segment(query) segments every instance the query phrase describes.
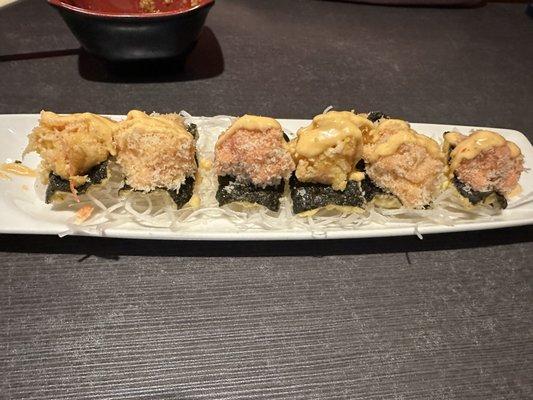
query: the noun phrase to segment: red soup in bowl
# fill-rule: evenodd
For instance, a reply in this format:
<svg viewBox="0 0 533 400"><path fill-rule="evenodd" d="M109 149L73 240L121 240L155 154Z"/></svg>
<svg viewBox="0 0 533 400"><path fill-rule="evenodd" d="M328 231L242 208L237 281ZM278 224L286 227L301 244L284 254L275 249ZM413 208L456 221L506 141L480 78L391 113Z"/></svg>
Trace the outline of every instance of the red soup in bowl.
<svg viewBox="0 0 533 400"><path fill-rule="evenodd" d="M199 35L214 0L51 0L47 1L56 8L80 43L88 52L107 60L116 61L167 58L181 55L192 47Z"/></svg>

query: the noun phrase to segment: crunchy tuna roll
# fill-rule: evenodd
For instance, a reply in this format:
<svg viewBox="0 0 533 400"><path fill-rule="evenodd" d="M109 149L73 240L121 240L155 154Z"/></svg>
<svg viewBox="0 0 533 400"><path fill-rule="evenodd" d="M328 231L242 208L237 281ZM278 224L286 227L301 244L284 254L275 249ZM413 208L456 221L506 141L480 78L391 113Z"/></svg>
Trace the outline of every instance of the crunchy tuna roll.
<svg viewBox="0 0 533 400"><path fill-rule="evenodd" d="M406 121L395 119L383 119L366 137L363 155L365 162L365 171L371 181L382 192L376 191L374 200L379 207L392 208L401 206L418 209L425 208L430 205L441 189L444 179L445 162L444 155L436 141L414 131Z"/></svg>
<svg viewBox="0 0 533 400"><path fill-rule="evenodd" d="M290 144L290 149L296 165L296 170L290 182L291 196L293 204L293 210L296 214L328 207L362 207L365 202L365 175L355 167L361 158L363 149L363 135L372 129L373 125L371 121L364 117L347 111L331 111L314 117L310 125L299 130L296 137Z"/></svg>
<svg viewBox="0 0 533 400"><path fill-rule="evenodd" d="M249 115L245 115L238 119L219 137L215 147L215 157L214 166L219 182L216 198L220 206L233 203L257 204L265 207L273 211L279 211L280 201L284 191L284 183L290 176L294 168L294 163L290 155L281 125L275 119Z"/></svg>
<svg viewBox="0 0 533 400"><path fill-rule="evenodd" d="M35 151L41 156L42 160L40 167L42 183L47 185L45 202L49 203L63 200L69 192L77 199L77 195L85 193L92 185L103 183L108 177L108 160L115 152L112 137L112 133L116 123L113 121L95 114L87 113L60 115L47 111L42 111L38 126L29 134L29 143L23 154Z"/></svg>
<svg viewBox="0 0 533 400"><path fill-rule="evenodd" d="M197 169L195 143L195 138L188 130L181 117L176 114L150 115L140 111L133 110L129 112L126 119L118 124L114 134L114 140L117 152L116 160L122 169L125 179L124 190L132 190L147 193L158 191L166 191L179 208L187 204L193 195L195 176Z"/></svg>
<svg viewBox="0 0 533 400"><path fill-rule="evenodd" d="M448 132L444 134L444 150L448 156L449 167L448 174L451 184L468 205L484 204L503 209L507 207L507 198L519 188L519 179L524 168L523 163L523 157L517 145L508 141L496 132L483 130L473 131L468 137L457 132Z"/></svg>

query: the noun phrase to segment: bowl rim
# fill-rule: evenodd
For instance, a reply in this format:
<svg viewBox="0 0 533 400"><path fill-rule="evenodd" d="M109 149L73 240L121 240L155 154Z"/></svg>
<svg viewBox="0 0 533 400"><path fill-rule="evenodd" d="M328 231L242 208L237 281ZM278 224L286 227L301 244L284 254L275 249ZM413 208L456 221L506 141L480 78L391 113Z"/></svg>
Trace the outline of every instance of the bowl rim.
<svg viewBox="0 0 533 400"><path fill-rule="evenodd" d="M190 8L183 10L176 10L151 13L147 12L135 13L130 13L110 12L90 10L72 5L60 0L46 0L51 5L59 8L66 9L81 14L98 17L111 18L143 19L153 19L186 14L197 10L203 8L212 6L215 2L215 0L204 0L202 3Z"/></svg>

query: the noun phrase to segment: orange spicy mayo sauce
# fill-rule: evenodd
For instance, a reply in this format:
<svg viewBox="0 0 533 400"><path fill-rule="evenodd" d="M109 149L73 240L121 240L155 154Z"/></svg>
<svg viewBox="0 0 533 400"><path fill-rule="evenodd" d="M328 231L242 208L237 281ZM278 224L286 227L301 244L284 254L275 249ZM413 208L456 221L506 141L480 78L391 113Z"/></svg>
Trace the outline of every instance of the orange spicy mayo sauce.
<svg viewBox="0 0 533 400"><path fill-rule="evenodd" d="M8 174L12 174L22 176L34 177L37 176L36 171L20 163L4 163L0 165L0 178L6 179L10 178Z"/></svg>

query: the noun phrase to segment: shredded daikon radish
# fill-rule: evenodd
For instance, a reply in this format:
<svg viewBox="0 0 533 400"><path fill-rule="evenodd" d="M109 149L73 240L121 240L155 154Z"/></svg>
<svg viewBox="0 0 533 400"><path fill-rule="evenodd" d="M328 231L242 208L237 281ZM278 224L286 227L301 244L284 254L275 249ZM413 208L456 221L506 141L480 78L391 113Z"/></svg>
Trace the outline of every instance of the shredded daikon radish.
<svg viewBox="0 0 533 400"><path fill-rule="evenodd" d="M419 230L419 224L416 224L414 227L414 232L417 237L421 240L423 239L423 237Z"/></svg>

